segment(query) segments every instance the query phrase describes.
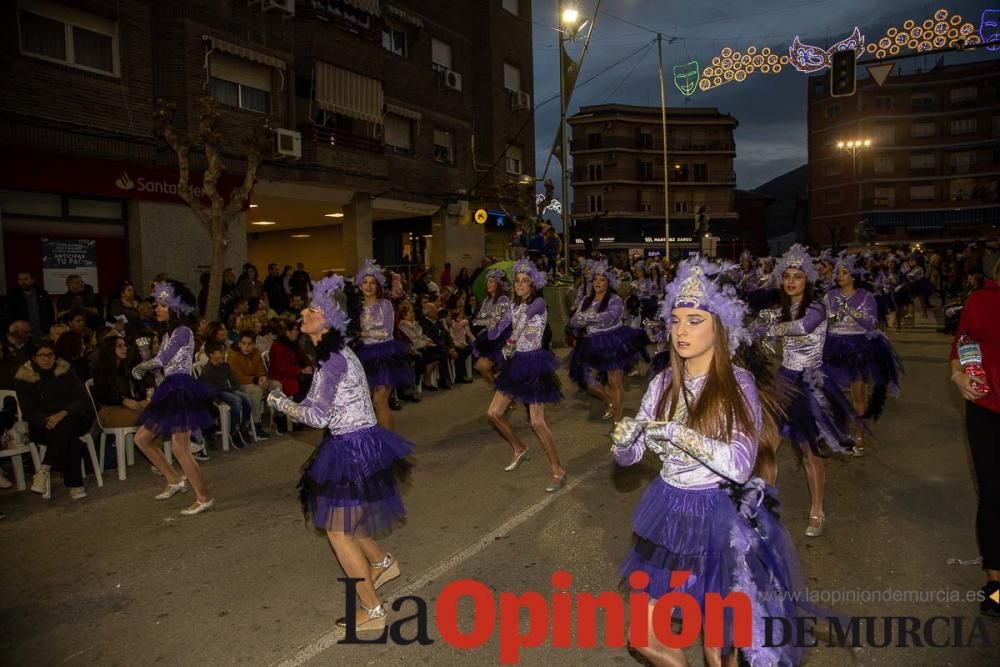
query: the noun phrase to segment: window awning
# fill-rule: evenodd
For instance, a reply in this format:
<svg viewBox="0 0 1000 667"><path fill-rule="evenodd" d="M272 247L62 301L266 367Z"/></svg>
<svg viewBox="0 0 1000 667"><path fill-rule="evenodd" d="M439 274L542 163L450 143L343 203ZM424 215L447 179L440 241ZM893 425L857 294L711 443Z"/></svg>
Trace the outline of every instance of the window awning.
<svg viewBox="0 0 1000 667"><path fill-rule="evenodd" d="M422 120L422 113L393 104L386 102L385 107L386 112L418 121Z"/></svg>
<svg viewBox="0 0 1000 667"><path fill-rule="evenodd" d="M380 0L341 0L346 4L373 15L377 16L381 16L380 5Z"/></svg>
<svg viewBox="0 0 1000 667"><path fill-rule="evenodd" d="M388 14L400 20L416 27L421 28L424 26L423 20L418 16L402 8L390 4L386 6Z"/></svg>
<svg viewBox="0 0 1000 667"><path fill-rule="evenodd" d="M212 36L203 35L202 40L210 42L211 48L235 55L255 62L277 68L282 71L288 66L284 60L270 56L232 43Z"/></svg>
<svg viewBox="0 0 1000 667"><path fill-rule="evenodd" d="M317 62L315 66L316 92L316 104L322 109L377 124L383 124L383 91L382 82L323 62Z"/></svg>

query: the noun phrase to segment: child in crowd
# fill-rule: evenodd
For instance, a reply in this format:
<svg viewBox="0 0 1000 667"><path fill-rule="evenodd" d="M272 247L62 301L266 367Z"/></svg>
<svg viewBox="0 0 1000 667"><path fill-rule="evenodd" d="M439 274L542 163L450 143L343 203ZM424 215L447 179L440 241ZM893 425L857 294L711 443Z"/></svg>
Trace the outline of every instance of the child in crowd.
<svg viewBox="0 0 1000 667"><path fill-rule="evenodd" d="M250 431L250 420L252 413L252 402L249 396L241 390L230 366L225 359L225 344L216 340L210 340L205 343L205 352L208 357L208 364L203 368L199 380L214 390L216 399L228 404L231 411L231 423L230 432L232 445L239 449L254 441Z"/></svg>
<svg viewBox="0 0 1000 667"><path fill-rule="evenodd" d="M253 331L247 330L241 333L237 345L233 347L232 353L228 357L228 361L240 390L248 395L251 400L252 415L257 435L261 437L268 437L261 424L261 407L267 393L281 389L281 383L276 380L269 379L262 355L256 344L256 337Z"/></svg>

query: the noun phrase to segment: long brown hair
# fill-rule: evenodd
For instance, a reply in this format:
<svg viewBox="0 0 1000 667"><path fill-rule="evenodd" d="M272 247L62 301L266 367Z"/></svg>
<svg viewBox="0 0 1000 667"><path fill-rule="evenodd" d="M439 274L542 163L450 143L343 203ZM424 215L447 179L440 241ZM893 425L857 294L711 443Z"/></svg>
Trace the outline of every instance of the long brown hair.
<svg viewBox="0 0 1000 667"><path fill-rule="evenodd" d="M671 420L675 418L680 401L684 401L687 411L686 426L704 435L721 441L730 442L735 429L758 441L758 451L754 474L761 476L766 482L773 484L777 474L776 453L780 437L777 425L777 405L766 392L760 391L762 423L758 430L736 377L725 328L717 315L712 314L714 335L713 356L703 390L693 402L683 383L684 362L671 344L670 359L671 386L661 397L656 409L656 420Z"/></svg>

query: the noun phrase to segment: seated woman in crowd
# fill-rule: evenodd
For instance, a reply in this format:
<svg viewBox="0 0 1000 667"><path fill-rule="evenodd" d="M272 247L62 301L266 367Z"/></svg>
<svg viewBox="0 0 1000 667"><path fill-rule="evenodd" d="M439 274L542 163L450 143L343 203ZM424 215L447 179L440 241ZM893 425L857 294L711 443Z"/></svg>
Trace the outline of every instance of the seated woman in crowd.
<svg viewBox="0 0 1000 667"><path fill-rule="evenodd" d="M67 362L80 381L84 382L90 378L90 366L86 346L83 338L76 331L70 330L62 335L55 343L55 350L58 358Z"/></svg>
<svg viewBox="0 0 1000 667"><path fill-rule="evenodd" d="M37 345L33 358L19 369L15 377L15 388L23 417L28 422L31 441L47 447L43 462L33 479L31 490L47 499L51 497L51 473L53 469L61 472L72 499L77 500L87 497L83 484L82 467L84 447L79 437L88 432L94 419L93 411L82 382L78 378L67 361L57 358L54 344L47 339Z"/></svg>
<svg viewBox="0 0 1000 667"><path fill-rule="evenodd" d="M278 324L276 331L277 337L269 352L270 366L268 375L272 379L281 383L283 392L298 401L302 400L308 391L314 369L299 345L299 324L294 321L286 321Z"/></svg>
<svg viewBox="0 0 1000 667"><path fill-rule="evenodd" d="M139 303L132 283L125 278L118 282L116 289L116 296L110 301L107 311L108 319L113 320L120 316L124 316L126 329L131 332L139 327L140 317L138 310Z"/></svg>
<svg viewBox="0 0 1000 667"><path fill-rule="evenodd" d="M139 415L149 402L146 396L147 392L142 383L134 380L131 371L137 356L124 337L110 336L101 341L92 391L94 399L98 406L98 418L104 428L121 428L139 426ZM162 445L158 441L157 448Z"/></svg>
<svg viewBox="0 0 1000 667"><path fill-rule="evenodd" d="M423 388L430 391L437 391L437 387L432 386L431 381L433 372L437 369L446 353L427 336L418 322L412 304L408 301L402 301L399 306L400 321L399 328L409 341L413 348L419 355L417 362L417 371L422 373L423 379Z"/></svg>

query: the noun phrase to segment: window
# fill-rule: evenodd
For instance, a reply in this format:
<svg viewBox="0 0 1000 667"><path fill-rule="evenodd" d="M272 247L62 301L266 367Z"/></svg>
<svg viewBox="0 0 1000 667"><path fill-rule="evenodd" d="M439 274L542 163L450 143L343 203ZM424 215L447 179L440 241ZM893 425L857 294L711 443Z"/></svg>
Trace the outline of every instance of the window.
<svg viewBox="0 0 1000 667"><path fill-rule="evenodd" d="M451 132L435 128L434 131L434 160L439 163L448 164L454 164L454 154L453 137Z"/></svg>
<svg viewBox="0 0 1000 667"><path fill-rule="evenodd" d="M652 213L654 207L653 202L656 196L656 193L648 191L640 191L638 194L637 208L639 212L646 213Z"/></svg>
<svg viewBox="0 0 1000 667"><path fill-rule="evenodd" d="M224 53L216 52L211 55L210 62L212 97L222 104L265 114L270 112L271 84L271 68L251 61Z"/></svg>
<svg viewBox="0 0 1000 667"><path fill-rule="evenodd" d="M688 180L689 173L688 164L675 163L673 167L672 180L684 182Z"/></svg>
<svg viewBox="0 0 1000 667"><path fill-rule="evenodd" d="M637 180L642 180L644 181L653 180L653 161L637 160L636 165L637 177L636 175Z"/></svg>
<svg viewBox="0 0 1000 667"><path fill-rule="evenodd" d="M953 153L949 156L949 161L952 173L968 173L976 163L976 151L964 151Z"/></svg>
<svg viewBox="0 0 1000 667"><path fill-rule="evenodd" d="M930 111L934 110L936 99L933 94L916 94L911 97L911 109L914 111Z"/></svg>
<svg viewBox="0 0 1000 667"><path fill-rule="evenodd" d="M890 96L876 96L874 99L874 108L878 110L891 110L893 107L893 98Z"/></svg>
<svg viewBox="0 0 1000 667"><path fill-rule="evenodd" d="M708 175L708 165L704 163L695 163L693 166L693 180L703 182L709 180Z"/></svg>
<svg viewBox="0 0 1000 667"><path fill-rule="evenodd" d="M934 154L918 154L916 155L911 155L910 160L910 168L915 170L922 169L936 169L936 160Z"/></svg>
<svg viewBox="0 0 1000 667"><path fill-rule="evenodd" d="M599 181L603 180L603 164L599 163L593 163L588 165L588 181Z"/></svg>
<svg viewBox="0 0 1000 667"><path fill-rule="evenodd" d="M647 132L639 131L637 134L637 138L638 148L649 149L653 149L653 135L651 132Z"/></svg>
<svg viewBox="0 0 1000 667"><path fill-rule="evenodd" d="M839 160L829 162L826 166L825 171L825 175L830 176L835 176L841 174L841 165Z"/></svg>
<svg viewBox="0 0 1000 667"><path fill-rule="evenodd" d="M74 9L50 3L32 2L22 2L18 14L21 52L27 55L86 70L114 76L119 76L117 26L115 22Z"/></svg>
<svg viewBox="0 0 1000 667"><path fill-rule="evenodd" d="M935 185L914 185L910 187L910 199L914 201L923 200L932 200L936 198Z"/></svg>
<svg viewBox="0 0 1000 667"><path fill-rule="evenodd" d="M966 86L968 87L955 88L950 91L950 101L953 103L958 103L974 101L978 99L978 89L974 86Z"/></svg>
<svg viewBox="0 0 1000 667"><path fill-rule="evenodd" d="M686 201L675 201L673 207L675 213L687 213L691 211L691 206L690 202Z"/></svg>
<svg viewBox="0 0 1000 667"><path fill-rule="evenodd" d="M825 118L830 119L834 118L840 115L841 109L840 103L834 103L836 104L828 105L825 109Z"/></svg>
<svg viewBox="0 0 1000 667"><path fill-rule="evenodd" d="M840 204L842 200L842 196L840 191L829 191L824 194L824 204L829 206L830 205L835 205Z"/></svg>
<svg viewBox="0 0 1000 667"><path fill-rule="evenodd" d="M523 173L523 160L521 148L516 146L509 146L505 153L505 170L508 174L519 175Z"/></svg>
<svg viewBox="0 0 1000 667"><path fill-rule="evenodd" d="M885 146L894 144L895 138L895 125L876 125L873 129L873 140L876 145Z"/></svg>
<svg viewBox="0 0 1000 667"><path fill-rule="evenodd" d="M413 154L413 120L394 114L388 112L385 116L384 137L384 142L387 150L399 153L408 154Z"/></svg>
<svg viewBox="0 0 1000 667"><path fill-rule="evenodd" d="M587 149L597 149L601 148L602 144L602 135L599 133L587 133Z"/></svg>
<svg viewBox="0 0 1000 667"><path fill-rule="evenodd" d="M432 38L432 62L434 69L454 69L452 58L452 50L451 45L436 38Z"/></svg>
<svg viewBox="0 0 1000 667"><path fill-rule="evenodd" d="M892 173L895 169L895 161L893 157L886 157L880 156L873 159L873 171L876 173Z"/></svg>
<svg viewBox="0 0 1000 667"><path fill-rule="evenodd" d="M405 27L388 18L382 30L382 44L384 49L395 55L405 58L409 58L409 41L407 32Z"/></svg>
<svg viewBox="0 0 1000 667"><path fill-rule="evenodd" d="M972 199L974 195L975 183L975 179L958 179L950 181L949 185L950 197L951 201L962 201Z"/></svg>
<svg viewBox="0 0 1000 667"><path fill-rule="evenodd" d="M515 16L519 16L519 6L520 0L502 0L502 5L503 9Z"/></svg>
<svg viewBox="0 0 1000 667"><path fill-rule="evenodd" d="M933 137L936 131L935 124L932 122L911 123L911 138L920 138Z"/></svg>
<svg viewBox="0 0 1000 667"><path fill-rule="evenodd" d="M589 195L589 211L593 213L599 212L603 211L603 195Z"/></svg>
<svg viewBox="0 0 1000 667"><path fill-rule="evenodd" d="M895 207L895 187L876 187L874 190L874 200L873 202L876 207Z"/></svg>
<svg viewBox="0 0 1000 667"><path fill-rule="evenodd" d="M950 127L952 135L957 135L973 133L977 131L977 118L968 118L966 119L956 120L952 121Z"/></svg>
<svg viewBox="0 0 1000 667"><path fill-rule="evenodd" d="M512 92L521 92L521 72L519 67L505 63L503 64L504 72L504 90Z"/></svg>

